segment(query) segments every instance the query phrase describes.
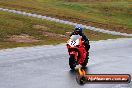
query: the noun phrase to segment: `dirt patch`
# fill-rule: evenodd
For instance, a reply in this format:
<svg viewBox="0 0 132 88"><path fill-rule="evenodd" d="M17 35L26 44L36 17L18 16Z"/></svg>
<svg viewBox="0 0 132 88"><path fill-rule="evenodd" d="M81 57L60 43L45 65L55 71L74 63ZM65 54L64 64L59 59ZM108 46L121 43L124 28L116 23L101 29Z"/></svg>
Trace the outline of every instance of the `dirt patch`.
<svg viewBox="0 0 132 88"><path fill-rule="evenodd" d="M25 44L25 42L29 43L32 42L36 42L41 41L37 39L32 36L30 36L26 34L22 34L20 35L14 35L9 37L9 39L7 39L8 41L19 42L24 42Z"/></svg>
<svg viewBox="0 0 132 88"><path fill-rule="evenodd" d="M48 31L50 29L48 27L40 25L33 25L33 28L42 30L43 31Z"/></svg>
<svg viewBox="0 0 132 88"><path fill-rule="evenodd" d="M39 29L40 32L45 36L51 38L67 38L68 37L67 32L65 35L53 33L48 31L51 29L47 27L42 25L33 25L33 28L38 29Z"/></svg>
<svg viewBox="0 0 132 88"><path fill-rule="evenodd" d="M65 32L65 36L69 37L72 32Z"/></svg>
<svg viewBox="0 0 132 88"><path fill-rule="evenodd" d="M60 34L53 33L49 32L43 32L43 33L46 37L53 38L67 38L68 36Z"/></svg>

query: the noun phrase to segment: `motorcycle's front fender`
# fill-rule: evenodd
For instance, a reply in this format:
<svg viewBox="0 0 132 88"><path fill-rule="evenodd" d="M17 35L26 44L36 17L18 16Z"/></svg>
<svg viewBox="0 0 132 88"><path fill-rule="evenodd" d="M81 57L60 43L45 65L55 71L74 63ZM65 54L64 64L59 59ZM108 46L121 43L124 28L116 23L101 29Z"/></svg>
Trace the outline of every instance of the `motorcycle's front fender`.
<svg viewBox="0 0 132 88"><path fill-rule="evenodd" d="M74 55L74 58L77 59L77 53L78 52L73 51L69 52L69 55Z"/></svg>

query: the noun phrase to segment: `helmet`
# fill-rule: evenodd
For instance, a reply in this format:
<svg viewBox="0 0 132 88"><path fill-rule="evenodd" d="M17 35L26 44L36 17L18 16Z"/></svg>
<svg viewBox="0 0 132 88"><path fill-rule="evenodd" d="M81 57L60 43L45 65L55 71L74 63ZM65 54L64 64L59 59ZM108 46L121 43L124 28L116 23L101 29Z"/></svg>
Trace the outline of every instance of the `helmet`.
<svg viewBox="0 0 132 88"><path fill-rule="evenodd" d="M81 34L83 29L81 26L77 25L74 30L74 33L77 34Z"/></svg>

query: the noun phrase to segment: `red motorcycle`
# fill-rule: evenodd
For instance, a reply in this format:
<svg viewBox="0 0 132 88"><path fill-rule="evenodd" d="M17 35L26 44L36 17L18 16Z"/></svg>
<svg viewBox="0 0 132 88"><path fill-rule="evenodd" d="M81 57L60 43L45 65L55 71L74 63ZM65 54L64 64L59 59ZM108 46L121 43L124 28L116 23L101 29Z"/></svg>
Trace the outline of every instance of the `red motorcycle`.
<svg viewBox="0 0 132 88"><path fill-rule="evenodd" d="M86 52L84 44L84 41L82 41L82 37L79 35L72 35L69 40L68 40L66 45L69 53L70 58L69 56L69 65L71 69L75 69L76 65L82 65L82 67L85 67L87 65L88 61L88 59L86 59L87 52Z"/></svg>

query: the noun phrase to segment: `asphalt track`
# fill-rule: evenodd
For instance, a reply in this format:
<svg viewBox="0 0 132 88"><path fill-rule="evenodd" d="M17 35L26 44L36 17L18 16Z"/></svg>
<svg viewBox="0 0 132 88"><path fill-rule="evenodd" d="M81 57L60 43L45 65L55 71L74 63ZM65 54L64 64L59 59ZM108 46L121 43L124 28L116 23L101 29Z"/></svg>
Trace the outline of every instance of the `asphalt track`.
<svg viewBox="0 0 132 88"><path fill-rule="evenodd" d="M0 50L0 88L132 88L132 83L128 84L91 84L79 85L76 81L75 73L71 71L70 70L68 64L68 54L64 43L59 45L48 45L42 46L28 47L20 48L8 49ZM100 41L95 42L91 42L90 57L89 63L87 66L87 73L91 74L94 73L100 74L100 73L104 74L105 73L112 73L119 74L117 73L127 74L131 74L132 76L132 38L128 38L124 39L120 39Z"/></svg>

